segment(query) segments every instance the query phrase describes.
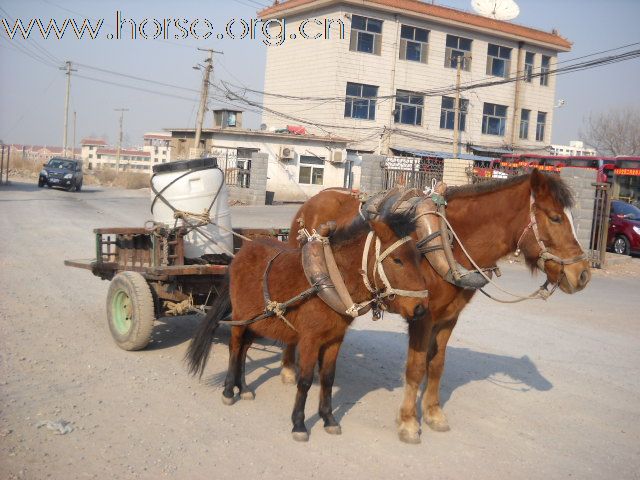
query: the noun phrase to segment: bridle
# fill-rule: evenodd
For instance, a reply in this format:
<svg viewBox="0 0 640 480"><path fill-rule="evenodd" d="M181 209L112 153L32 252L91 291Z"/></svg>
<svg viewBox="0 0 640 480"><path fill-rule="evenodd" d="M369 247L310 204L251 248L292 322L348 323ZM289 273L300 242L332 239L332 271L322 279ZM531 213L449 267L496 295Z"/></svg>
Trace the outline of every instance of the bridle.
<svg viewBox="0 0 640 480"><path fill-rule="evenodd" d="M394 288L391 284L384 269L383 262L390 254L404 244L413 240L410 236L406 236L398 240L388 247L381 254L381 241L371 230L366 239L365 245L363 251L361 276L366 287L373 296L374 312L374 318L376 315L376 307L380 308L383 299L391 297L400 296L415 298L427 298L429 295L429 290L409 290ZM369 278L368 267L368 262L369 252L375 236L375 261L372 268L373 280L373 285ZM376 272L382 281L384 288L378 288L376 280Z"/></svg>
<svg viewBox="0 0 640 480"><path fill-rule="evenodd" d="M535 199L532 193L530 196L530 221L523 231L518 240L514 255L519 256L521 252L520 244L528 231L531 230L540 249L536 262L537 267L543 272L546 273L545 268L545 261L552 261L561 265L562 266L560 280L564 275L564 269L565 265L573 264L587 259L587 255L584 252L580 255L568 258L562 258L550 252L540 237L537 220L535 215L536 211ZM561 282L559 279L557 283Z"/></svg>

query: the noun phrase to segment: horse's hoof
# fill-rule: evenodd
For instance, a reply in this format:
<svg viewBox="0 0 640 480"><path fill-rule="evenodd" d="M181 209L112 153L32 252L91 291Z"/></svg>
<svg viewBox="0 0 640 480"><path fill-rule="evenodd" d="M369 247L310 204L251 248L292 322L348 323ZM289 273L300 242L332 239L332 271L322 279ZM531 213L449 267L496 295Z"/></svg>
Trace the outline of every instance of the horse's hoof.
<svg viewBox="0 0 640 480"><path fill-rule="evenodd" d="M308 432L292 432L292 436L295 441L302 442L308 442L309 438L309 436Z"/></svg>
<svg viewBox="0 0 640 480"><path fill-rule="evenodd" d="M324 428L326 432L332 435L341 435L342 433L340 424L335 426L325 426Z"/></svg>
<svg viewBox="0 0 640 480"><path fill-rule="evenodd" d="M250 391L245 391L240 394L240 398L243 400L254 400L255 398L255 394L254 392L249 390Z"/></svg>
<svg viewBox="0 0 640 480"><path fill-rule="evenodd" d="M425 418L425 422L429 428L435 431L440 432L446 432L450 430L450 427L446 418L443 415L438 418L429 417Z"/></svg>
<svg viewBox="0 0 640 480"><path fill-rule="evenodd" d="M283 367L280 375L282 383L287 384L296 384L296 377L295 370L291 368L289 368Z"/></svg>
<svg viewBox="0 0 640 480"><path fill-rule="evenodd" d="M234 404L236 400L236 397L227 397L223 395L222 394L221 398L224 405L230 406Z"/></svg>
<svg viewBox="0 0 640 480"><path fill-rule="evenodd" d="M421 438L419 432L412 432L405 430L400 430L398 433L399 438L403 443L412 444L421 444Z"/></svg>

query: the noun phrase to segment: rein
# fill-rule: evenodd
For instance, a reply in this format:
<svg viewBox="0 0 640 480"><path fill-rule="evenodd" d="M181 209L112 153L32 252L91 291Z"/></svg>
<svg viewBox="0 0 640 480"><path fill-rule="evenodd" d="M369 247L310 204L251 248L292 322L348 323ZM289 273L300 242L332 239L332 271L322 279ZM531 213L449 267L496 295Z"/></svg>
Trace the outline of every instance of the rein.
<svg viewBox="0 0 640 480"><path fill-rule="evenodd" d="M573 264L586 259L587 257L585 253L567 259L558 257L550 252L540 237L537 221L535 214L536 211L534 198L532 194L530 197L530 221L523 231L519 238L514 255L519 256L521 252L520 245L526 233L530 230L533 232L536 242L540 248L540 252L537 259L537 267L544 272L544 261L552 261L562 265L562 273L564 276L564 266L567 265Z"/></svg>

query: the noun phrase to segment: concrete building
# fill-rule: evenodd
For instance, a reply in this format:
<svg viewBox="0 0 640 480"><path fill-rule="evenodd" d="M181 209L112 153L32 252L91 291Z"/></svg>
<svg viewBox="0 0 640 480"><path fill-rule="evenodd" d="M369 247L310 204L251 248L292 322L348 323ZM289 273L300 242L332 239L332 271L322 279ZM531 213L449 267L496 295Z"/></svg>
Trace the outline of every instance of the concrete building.
<svg viewBox="0 0 640 480"><path fill-rule="evenodd" d="M489 154L511 149L542 150L551 144L556 77L547 73L557 62L557 53L570 51L571 43L556 32L547 32L442 6L409 0L288 0L264 9L259 14L262 19L285 19L287 32L283 44L267 48L263 122L269 126L282 125L287 117L300 118L313 134L323 131L354 139L349 150L387 153L411 149L452 152L455 86L458 62L461 68L461 83L463 87L483 82L507 81L493 86L462 91L459 141L462 153Z"/></svg>
<svg viewBox="0 0 640 480"><path fill-rule="evenodd" d="M223 124L210 129L203 129L201 136L201 146L206 154L218 158L219 164L227 177L227 184L243 188L248 188L251 182L252 158L255 153L264 154L258 157L267 162L266 175L266 190L273 193L275 201L287 202L304 201L324 189L330 187L342 187L346 185L357 185L359 181L359 169L347 156L346 146L349 140L335 137L244 129ZM194 147L195 130L186 128L167 129L171 134L171 151L173 160L192 158L196 155ZM221 115L222 109L213 113L216 119L229 118ZM236 125L241 125L241 112L236 112Z"/></svg>
<svg viewBox="0 0 640 480"><path fill-rule="evenodd" d="M150 153L150 163L152 164L171 162L171 156L170 145L171 135L166 132L151 132L149 133L145 133L143 138L144 142L143 151Z"/></svg>
<svg viewBox="0 0 640 480"><path fill-rule="evenodd" d="M584 142L580 141L570 141L568 145L557 145L555 144L551 145L551 152L553 155L564 156L596 156L597 154L596 150L591 148L585 147Z"/></svg>
<svg viewBox="0 0 640 480"><path fill-rule="evenodd" d="M144 134L144 146L140 148L121 149L120 156L120 170L127 171L141 172L151 174L153 164L163 163L171 161L170 147L170 134L162 131ZM81 157L86 168L90 170L115 169L117 162L117 147L109 146L105 140L97 138L86 138L81 140Z"/></svg>

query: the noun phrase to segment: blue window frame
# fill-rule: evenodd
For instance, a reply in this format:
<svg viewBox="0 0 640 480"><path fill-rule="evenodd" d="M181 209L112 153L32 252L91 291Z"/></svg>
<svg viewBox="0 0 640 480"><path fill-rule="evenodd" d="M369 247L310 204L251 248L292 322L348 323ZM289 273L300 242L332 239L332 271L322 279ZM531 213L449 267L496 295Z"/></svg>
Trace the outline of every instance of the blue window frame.
<svg viewBox="0 0 640 480"><path fill-rule="evenodd" d="M371 120L375 120L376 106L376 99L379 87L375 86L348 82L346 89L345 109L344 118L350 118Z"/></svg>

